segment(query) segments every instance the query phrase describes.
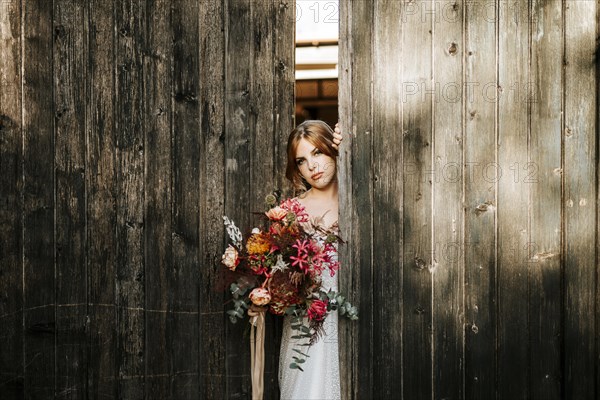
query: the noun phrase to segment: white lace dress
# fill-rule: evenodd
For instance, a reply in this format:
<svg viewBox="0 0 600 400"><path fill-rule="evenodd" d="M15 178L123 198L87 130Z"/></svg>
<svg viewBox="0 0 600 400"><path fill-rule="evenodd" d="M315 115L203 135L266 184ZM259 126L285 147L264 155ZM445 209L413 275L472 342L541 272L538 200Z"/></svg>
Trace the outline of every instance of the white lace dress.
<svg viewBox="0 0 600 400"><path fill-rule="evenodd" d="M293 361L293 356L299 356L292 349L296 347L305 353L306 347L296 346L300 343L305 343L306 339L291 339L297 332L291 329L290 316L284 318L279 367L279 382L282 400L307 400L312 399L317 400L341 399L338 348L338 311L328 313L323 326L326 333L308 349L306 361L301 365L304 371L288 368ZM324 269L322 276L322 285L325 290L338 290L338 275L331 277L328 269ZM308 326L306 317L303 323ZM332 256L337 260L337 253Z"/></svg>

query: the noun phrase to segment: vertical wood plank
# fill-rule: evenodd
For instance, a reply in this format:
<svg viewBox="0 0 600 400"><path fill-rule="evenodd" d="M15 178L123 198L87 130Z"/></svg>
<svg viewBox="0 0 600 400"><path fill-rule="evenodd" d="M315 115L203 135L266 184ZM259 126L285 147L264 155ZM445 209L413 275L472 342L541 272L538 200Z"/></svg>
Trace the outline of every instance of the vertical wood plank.
<svg viewBox="0 0 600 400"><path fill-rule="evenodd" d="M145 299L144 276L144 151L143 66L145 7L139 0L119 0L116 6L115 22L116 38L115 51L116 85L117 89L115 103L116 124L115 128L116 144L116 189L117 196L116 235L117 247L116 251L117 349L117 366L119 375L118 396L124 398L144 398L146 393L145 382L146 359L144 337L145 320L144 315Z"/></svg>
<svg viewBox="0 0 600 400"><path fill-rule="evenodd" d="M55 267L54 190L55 186L54 167L54 114L55 110L52 91L53 83L52 41L53 37L53 3L45 0L22 2L23 46L23 59L29 61L23 65L23 103L24 107L23 134L23 200L23 256L24 314L23 318L24 340L23 351L25 398L40 399L54 398L55 392Z"/></svg>
<svg viewBox="0 0 600 400"><path fill-rule="evenodd" d="M358 308L360 319L356 322L341 320L341 324L346 324L346 332L352 332L353 338L352 349L355 353L356 363L352 367L354 379L353 384L352 398L369 398L373 396L374 377L372 373L362 373L361 371L372 371L374 367L373 340L373 317L375 309L372 287L373 277L372 251L373 207L372 139L373 131L373 107L372 90L373 68L372 62L373 36L372 24L364 24L364 21L374 21L374 4L370 2L354 1L349 3L347 11L348 35L352 35L350 48L345 49L344 56L351 57L345 64L350 80L349 90L347 94L348 108L346 128L353 136L351 144L351 160L347 159L346 171L351 177L344 202L340 204L340 213L345 215L346 228L342 232L348 239L345 250L347 270L354 268L350 282L346 277L344 289ZM354 58L351 53L364 55ZM353 224L347 223L350 217Z"/></svg>
<svg viewBox="0 0 600 400"><path fill-rule="evenodd" d="M227 398L226 385L226 319L223 312L224 294L213 289L221 267L220 258L224 248L224 230L222 217L225 213L225 167L226 163L225 142L225 113L226 109L225 52L226 47L225 20L226 5L224 1L201 2L199 21L200 37L199 61L200 65L200 153L200 188L202 188L200 199L200 237L199 280L200 284L199 301L200 323L198 341L200 352L200 398Z"/></svg>
<svg viewBox="0 0 600 400"><path fill-rule="evenodd" d="M403 321L403 310L398 310L397 302L389 302L399 295L398 290L403 284L401 263L403 258L402 215L403 198L401 181L403 160L402 137L401 71L403 48L399 46L403 32L401 21L402 3L394 0L377 2L374 8L373 35L373 56L376 61L373 66L373 103L372 163L373 195L372 199L373 213L373 288L377 288L373 295L373 384L376 390L371 396L383 398L396 398L402 393L403 377L402 341ZM388 332L384 336L381 332Z"/></svg>
<svg viewBox="0 0 600 400"><path fill-rule="evenodd" d="M596 363L596 332L597 313L591 313L595 310L596 274L597 262L595 258L597 247L597 235L588 224L596 219L598 194L594 182L597 172L598 146L596 118L598 91L592 89L597 87L596 65L598 58L596 43L597 22L592 17L598 14L598 2L564 2L565 21L564 36L565 51L564 102L564 196L562 204L564 219L563 243L564 281L564 362L562 398L572 399L590 397L597 397L595 378L590 372L594 370Z"/></svg>
<svg viewBox="0 0 600 400"><path fill-rule="evenodd" d="M465 61L465 80L462 85L464 108L465 135L463 139L464 155L461 173L465 196L464 204L465 232L461 247L464 252L465 330L465 399L494 399L496 394L496 257L497 177L486 172L495 170L497 165L496 128L496 112L499 102L497 95L497 73L498 61L496 52L498 19L496 4L488 3L494 7L482 7L483 3L465 2L465 44L463 56ZM502 171L508 171L508 165L502 164ZM498 179L512 179L505 174Z"/></svg>
<svg viewBox="0 0 600 400"><path fill-rule="evenodd" d="M22 185L23 169L22 139L21 68L21 2L17 0L0 2L0 88L0 164L0 248L0 326L0 336L3 346L0 356L0 392L9 399L24 398L23 375L23 308L22 219Z"/></svg>
<svg viewBox="0 0 600 400"><path fill-rule="evenodd" d="M88 264L88 308L90 320L88 334L88 397L94 399L117 398L117 380L118 372L116 362L117 355L116 338L117 324L115 284L117 239L116 234L116 165L115 100L114 35L114 1L93 0L89 4L89 29L88 90L89 96L88 105L87 172L86 182L87 186L88 228L87 232L88 240L87 256Z"/></svg>
<svg viewBox="0 0 600 400"><path fill-rule="evenodd" d="M464 302L463 298L464 262L461 252L464 219L463 206L463 188L460 171L463 161L463 99L462 95L463 79L463 55L465 51L463 37L463 2L452 1L434 2L433 53L433 92L432 162L432 190L433 222L431 247L433 260L431 265L433 300L432 309L433 331L433 398L459 399L464 397L463 381L464 367Z"/></svg>
<svg viewBox="0 0 600 400"><path fill-rule="evenodd" d="M531 78L533 98L531 102L529 159L538 172L539 182L531 186L530 268L529 301L530 325L529 339L531 344L529 358L531 373L529 384L531 398L556 399L561 398L561 298L560 294L562 289L561 254L562 221L561 217L562 187L562 107L563 29L562 1L557 0L543 1L533 0L531 4Z"/></svg>
<svg viewBox="0 0 600 400"><path fill-rule="evenodd" d="M143 74L137 77L143 84L144 135L143 152L143 172L139 179L143 179L143 197L136 200L144 202L145 212L143 238L144 262L143 260L145 307L144 318L145 362L146 366L144 371L146 399L165 399L171 397L171 385L173 381L171 371L175 355L170 347L175 333L170 330L172 317L169 307L169 299L175 294L170 284L170 275L175 267L173 259L171 238L172 208L172 182L171 167L172 163L171 130L173 116L171 109L173 55L172 48L173 44L170 12L172 2L161 0L146 1L146 18L145 27L138 32L145 41L135 43L136 50L143 52Z"/></svg>
<svg viewBox="0 0 600 400"><path fill-rule="evenodd" d="M250 171L254 140L253 124L257 111L252 101L252 70L253 42L254 24L252 12L253 1L248 0L227 1L225 29L226 34L225 63L226 98L225 103L225 214L236 222L243 234L247 234L251 228L250 207L256 204L251 177L254 172ZM249 342L239 339L244 337L243 333L247 328L246 323L228 324L226 325L227 339L226 343L227 365L226 369L227 379L227 398L249 397L250 389L250 377Z"/></svg>
<svg viewBox="0 0 600 400"><path fill-rule="evenodd" d="M173 142L173 224L172 229L173 267L169 276L171 320L169 327L172 383L170 396L175 399L194 399L198 397L199 382L198 367L200 353L197 339L199 335L198 310L199 293L198 280L199 243L200 165L200 136L198 131L200 118L200 100L199 24L198 20L199 6L204 7L203 3L192 0L180 0L172 5L172 24L174 45L173 86L174 93L172 138ZM218 73L212 79L222 84Z"/></svg>
<svg viewBox="0 0 600 400"><path fill-rule="evenodd" d="M264 197L275 189L276 175L285 175L285 169L275 171L276 159L276 137L274 129L276 113L274 99L275 90L274 81L276 74L277 60L275 52L275 41L284 41L287 36L275 37L276 8L273 0L255 0L251 2L252 27L250 40L253 44L252 51L250 102L250 119L253 150L250 154L250 182L251 187L250 210L259 212L265 208ZM281 338L281 323L280 318L272 318L268 315L265 333L269 343L265 347L264 384L265 390L265 398L279 399L278 375L279 353ZM252 227L261 222L260 218L253 217L253 223ZM294 46L293 40L287 45ZM285 111L290 112L290 107Z"/></svg>
<svg viewBox="0 0 600 400"><path fill-rule="evenodd" d="M497 203L497 255L498 259L497 292L498 301L497 350L497 399L528 399L528 342L524 339L529 337L527 305L528 287L528 268L527 255L529 236L529 192L534 183L535 174L534 166L528 163L528 113L527 84L530 78L528 71L529 45L528 4L524 2L500 2L497 9L499 25L498 62L498 80L503 95L498 97L498 128L497 141L498 151L497 162L499 166L505 166L507 178L498 180ZM496 169L492 166L489 177L494 179Z"/></svg>
<svg viewBox="0 0 600 400"><path fill-rule="evenodd" d="M287 139L294 127L295 111L294 113L295 101L295 24L296 13L295 0L272 0L274 9L273 37L274 45L274 73L273 77L274 83L273 93L275 149L274 164L275 187L284 190L284 197L291 197L292 194L284 173L287 163Z"/></svg>
<svg viewBox="0 0 600 400"><path fill-rule="evenodd" d="M402 397L403 399L428 398L432 396L433 359L432 338L432 254L432 173L433 169L431 148L432 144L433 83L432 58L432 38L433 18L431 11L434 5L426 1L405 3L402 14L403 30L402 41L403 59L408 61L403 63L402 76L402 89L403 171L403 218L403 234L404 240L403 259L403 330L402 334L404 381Z"/></svg>
<svg viewBox="0 0 600 400"><path fill-rule="evenodd" d="M116 39L115 34L114 1L93 0L89 2L88 27L89 53L87 79L89 97L88 104L87 172L86 183L87 187L88 227L87 233L88 241L87 253L88 271L89 330L88 337L88 397L92 399L117 398L118 369L117 356L116 263L117 238L116 233L116 139L115 76L116 72L114 43Z"/></svg>
<svg viewBox="0 0 600 400"><path fill-rule="evenodd" d="M85 37L87 26L85 2L80 0L56 0L54 4L54 36L53 51L55 123L55 222L56 312L56 388L55 399L81 398L85 395L87 382L86 369L81 367L87 365L86 343L87 305L86 236L86 186L85 181L86 155L86 72L85 68L87 47Z"/></svg>
<svg viewBox="0 0 600 400"><path fill-rule="evenodd" d="M362 310L359 293L361 268L357 261L358 252L355 243L360 243L357 226L358 220L354 206L353 183L353 153L355 137L352 93L353 81L353 47L354 43L353 28L353 15L352 2L341 1L339 5L339 107L340 128L346 135L339 149L338 172L339 191L338 195L339 203L339 222L340 232L347 243L339 248L339 260L342 267L339 273L339 286L341 291L348 294L353 304ZM362 323L355 324L342 318L339 322L341 395L343 399L356 399L360 390L359 380L364 370L359 367L359 355L358 350L359 336L363 331L368 334L369 329L364 330ZM365 397L370 395L370 388L365 387ZM361 320L365 317L360 315Z"/></svg>

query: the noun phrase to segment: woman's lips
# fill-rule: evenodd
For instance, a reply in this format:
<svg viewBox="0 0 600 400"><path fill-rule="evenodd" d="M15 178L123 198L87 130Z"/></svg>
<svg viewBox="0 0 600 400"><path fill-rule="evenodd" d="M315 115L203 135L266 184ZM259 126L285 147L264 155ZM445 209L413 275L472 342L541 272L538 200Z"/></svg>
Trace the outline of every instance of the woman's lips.
<svg viewBox="0 0 600 400"><path fill-rule="evenodd" d="M314 180L316 180L322 177L323 173L324 172L320 172L318 173L313 175L310 177Z"/></svg>

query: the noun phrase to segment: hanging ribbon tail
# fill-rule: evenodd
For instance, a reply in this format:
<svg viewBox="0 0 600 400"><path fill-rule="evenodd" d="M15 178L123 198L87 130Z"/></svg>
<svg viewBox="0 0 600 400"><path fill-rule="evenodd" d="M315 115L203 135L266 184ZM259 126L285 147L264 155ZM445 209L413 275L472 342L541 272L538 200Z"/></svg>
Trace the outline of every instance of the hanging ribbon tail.
<svg viewBox="0 0 600 400"><path fill-rule="evenodd" d="M263 310L258 312L247 312L251 316L250 320L251 326L250 338L251 356L251 369L252 391L252 400L262 400L264 391L264 349L265 327L265 311Z"/></svg>

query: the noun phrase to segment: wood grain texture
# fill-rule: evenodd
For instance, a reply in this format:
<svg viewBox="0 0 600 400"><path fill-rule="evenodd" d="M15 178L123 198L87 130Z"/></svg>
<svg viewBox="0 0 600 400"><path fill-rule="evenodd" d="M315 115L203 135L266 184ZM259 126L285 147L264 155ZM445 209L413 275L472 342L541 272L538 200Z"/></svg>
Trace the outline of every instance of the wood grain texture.
<svg viewBox="0 0 600 400"><path fill-rule="evenodd" d="M227 1L225 28L226 36L225 63L225 146L227 150L225 154L225 214L236 223L244 235L249 234L253 222L251 218L252 205L256 204L251 178L251 163L255 133L252 128L257 111L253 102L252 83L252 63L247 62L253 58L254 26L252 16L254 2L250 0ZM238 323L234 325L228 323L226 327L226 350L227 398L245 398L250 396L250 360L247 355L249 343L241 339L248 328L247 323ZM247 36L250 40L237 40L237 37Z"/></svg>
<svg viewBox="0 0 600 400"><path fill-rule="evenodd" d="M274 160L274 171L275 187L283 190L286 198L292 196L291 190L284 173L287 163L287 139L294 127L295 110L295 33L296 9L294 0L272 0L274 9L273 40L274 52L273 97L274 119L274 149L275 153Z"/></svg>
<svg viewBox="0 0 600 400"><path fill-rule="evenodd" d="M116 3L114 28L116 32L115 54L116 82L115 105L116 185L116 283L117 327L117 346L118 396L124 398L143 398L149 394L145 377L146 360L145 325L145 240L145 192L144 188L145 154L144 82L143 77L143 53L146 48L146 3L136 0L124 0Z"/></svg>
<svg viewBox="0 0 600 400"><path fill-rule="evenodd" d="M53 13L54 26L53 54L55 122L54 126L55 144L55 231L56 321L55 358L56 378L55 399L81 398L85 395L87 382L86 370L78 366L87 364L87 274L86 251L86 130L87 126L86 107L85 67L87 59L87 43L85 34L87 30L85 1L55 1Z"/></svg>
<svg viewBox="0 0 600 400"><path fill-rule="evenodd" d="M494 398L496 394L496 314L497 308L496 279L497 271L496 248L497 243L496 226L498 203L497 193L498 182L486 173L488 169L492 170L497 163L498 150L490 151L497 148L497 112L499 100L489 101L482 89L492 87L490 93L497 95L497 74L498 64L497 51L498 10L496 6L488 12L477 3L468 3L464 4L465 38L463 57L465 64L464 81L462 87L464 134L463 140L464 154L461 176L464 187L464 238L460 247L464 255L465 297L465 399ZM493 19L486 20L487 15L493 15Z"/></svg>
<svg viewBox="0 0 600 400"><path fill-rule="evenodd" d="M199 130L200 112L200 58L198 50L200 31L198 16L201 3L182 0L174 3L167 2L165 7L171 7L171 23L173 31L173 66L172 85L174 93L172 104L171 144L173 153L171 161L173 194L172 215L173 222L171 234L173 265L168 273L170 289L168 299L170 314L170 322L168 326L169 347L171 356L170 369L171 380L170 397L180 399L194 399L198 397L200 377L198 364L201 351L205 351L204 344L196 342L199 335L199 262L202 258L198 248L199 238L199 212L201 191L200 182L200 144L201 138ZM164 43L168 49L168 37Z"/></svg>
<svg viewBox="0 0 600 400"><path fill-rule="evenodd" d="M379 289L373 292L373 382L374 388L371 395L376 397L393 398L403 391L403 353L405 349L401 346L403 329L403 310L398 308L397 304L388 300L398 296L398 290L403 284L402 269L398 261L403 257L402 215L403 207L403 181L398 178L402 176L403 157L402 138L402 106L400 89L402 80L401 67L404 48L397 44L402 43L403 27L397 23L402 14L402 2L392 1L377 2L374 7L373 40L373 83L372 111L373 129L371 134L372 158L372 239L373 243L372 256L372 286ZM396 327L384 335L376 333L386 331L389 326Z"/></svg>
<svg viewBox="0 0 600 400"><path fill-rule="evenodd" d="M502 4L498 8L498 83L505 95L498 97L497 163L505 169L514 168L506 178L498 180L497 205L497 303L497 398L528 399L529 364L528 359L529 316L527 311L528 281L529 212L529 191L534 184L535 173L533 165L528 163L528 147L529 133L527 87L529 80L529 39L528 6L524 1L514 5ZM490 177L494 177L494 167L491 167Z"/></svg>
<svg viewBox="0 0 600 400"><path fill-rule="evenodd" d="M23 60L33 60L22 65L24 114L23 119L23 247L23 332L24 398L45 399L54 397L56 377L55 364L56 315L55 224L55 148L54 125L57 110L53 96L53 68L52 43L54 35L53 26L53 2L41 0L22 3L22 44Z"/></svg>
<svg viewBox="0 0 600 400"><path fill-rule="evenodd" d="M433 168L432 161L433 87L434 83L433 68L432 40L434 18L424 16L423 11L431 8L427 2L420 1L413 3L405 3L402 21L404 25L402 38L403 58L410 61L402 64L402 89L403 172L403 197L404 201L403 224L404 250L401 262L403 267L402 305L403 321L402 345L403 349L403 388L402 397L407 398L427 398L432 395L433 361L432 313L434 309L432 294L432 277L431 272L433 267L432 206Z"/></svg>
<svg viewBox="0 0 600 400"><path fill-rule="evenodd" d="M432 310L433 352L433 398L459 399L464 397L463 379L464 373L464 259L461 253L461 244L464 240L463 184L460 177L460 166L464 165L463 152L464 133L463 128L464 114L461 90L464 86L463 73L465 48L463 38L463 24L464 4L453 1L435 2L435 11L443 16L434 26L432 35L433 39L433 119L431 152L432 156L431 167L433 171L430 178L432 191L432 231L431 252L433 257L431 266L433 306Z"/></svg>
<svg viewBox="0 0 600 400"><path fill-rule="evenodd" d="M113 1L95 0L89 2L88 21L89 49L87 67L87 89L90 97L87 103L88 112L88 128L86 169L87 205L87 252L89 317L88 342L88 397L93 399L118 398L117 330L116 285L116 217L116 136L115 132L116 120L115 96L116 68L114 68L116 31L114 27L114 15L115 5Z"/></svg>
<svg viewBox="0 0 600 400"><path fill-rule="evenodd" d="M200 130L199 175L200 192L199 211L200 230L199 235L199 261L198 265L199 283L199 304L200 322L198 340L199 349L200 393L200 398L226 398L227 377L226 372L226 321L224 315L224 293L215 290L212 283L217 280L221 266L220 259L224 246L225 235L222 217L225 213L225 158L226 154L225 137L225 102L226 98L225 63L226 34L225 29L225 16L226 4L222 1L205 2L199 9L199 27L200 31L199 58L200 62L199 75Z"/></svg>
<svg viewBox="0 0 600 400"><path fill-rule="evenodd" d="M21 76L21 1L0 1L0 88L0 165L0 322L0 336L3 342L3 348L0 354L0 393L9 398L24 398L23 330L22 326L23 316L23 259L22 232L23 228L22 183L23 172L22 165L23 156Z"/></svg>
<svg viewBox="0 0 600 400"><path fill-rule="evenodd" d="M179 294L171 284L171 275L177 268L174 258L172 243L173 203L173 163L172 128L175 117L171 107L174 90L172 80L174 64L173 45L173 29L171 17L171 1L154 0L145 3L146 21L140 26L143 39L140 82L143 82L141 101L141 117L144 133L140 153L143 166L141 196L137 201L143 206L144 213L143 236L143 304L144 308L143 319L144 374L145 397L151 399L161 399L172 398L174 378L172 368L177 361L176 356L182 356L173 351L172 346L175 336L172 329L174 315L171 305L172 298Z"/></svg>
<svg viewBox="0 0 600 400"><path fill-rule="evenodd" d="M338 171L339 193L339 226L346 244L339 247L339 261L341 266L345 266L339 273L339 287L341 292L359 294L360 276L360 266L356 260L355 243L358 238L358 232L355 225L358 221L354 204L352 180L352 164L355 135L352 91L353 73L353 53L352 48L354 44L353 29L353 11L351 2L340 2L339 7L339 89L339 109L340 129L347 134L339 148ZM360 390L359 383L360 372L359 365L359 360L365 362L357 354L360 324L355 324L351 321L339 319L340 363L341 394L344 399L356 399ZM359 296L354 295L351 300L359 308ZM369 393L366 387L365 393Z"/></svg>
<svg viewBox="0 0 600 400"><path fill-rule="evenodd" d="M530 72L531 97L529 101L530 107L529 161L533 164L538 172L538 181L531 186L530 197L530 252L528 256L529 268L529 332L530 398L561 399L562 382L561 359L561 293L562 289L561 238L563 229L561 208L562 200L562 178L563 174L562 153L563 124L562 107L563 81L562 77L563 59L563 23L562 2L553 0L544 2L532 1L530 19L531 47Z"/></svg>
<svg viewBox="0 0 600 400"><path fill-rule="evenodd" d="M563 242L562 247L564 268L563 333L564 370L563 374L564 384L561 396L565 398L598 397L598 389L594 376L588 373L595 368L597 349L594 339L598 335L592 314L597 316L595 305L597 254L597 237L594 230L590 228L590 222L595 220L598 210L598 203L592 199L598 199L597 187L593 184L597 176L598 144L598 129L596 123L597 98L588 95L598 84L597 65L598 51L594 36L597 29L591 16L598 15L598 2L569 2L564 5L564 76L563 91L564 95L563 156Z"/></svg>
<svg viewBox="0 0 600 400"><path fill-rule="evenodd" d="M341 227L346 243L342 248L341 262L347 272L341 271L341 290L345 291L359 311L360 319L358 323L341 319L342 340L346 340L346 346L340 347L353 354L355 360L350 364L346 361L341 365L351 369L343 375L353 380L342 382L345 394L351 398L369 398L373 396L374 375L360 372L365 370L372 371L374 367L373 340L374 294L371 290L373 277L372 250L372 194L373 180L371 159L373 127L372 79L373 69L373 28L371 24L362 24L362 21L374 21L374 5L369 2L349 2L340 14L342 21L347 21L348 26L341 40L348 39L348 47L343 50L340 65L348 78L345 83L348 87L345 96L348 109L342 108L340 118L343 128L352 133L350 152L343 152L341 168L341 182L346 182L349 186L342 190L340 207ZM341 361L348 360L348 355L341 355ZM363 56L355 59L354 54L360 54Z"/></svg>
<svg viewBox="0 0 600 400"><path fill-rule="evenodd" d="M250 42L253 44L251 57L254 61L251 65L250 114L250 127L252 134L252 139L249 176L252 196L248 211L261 212L265 207L265 196L276 189L276 175L280 174L285 170L275 170L276 160L276 154L281 153L282 145L275 140L280 136L274 132L276 107L274 102L275 96L274 76L276 76L277 60L275 41L277 4L272 0L255 0L251 3L253 28L251 32ZM268 316L267 320L265 334L271 338L265 348L264 384L266 389L264 398L271 399L279 399L278 375L279 357L279 352L281 341L281 319ZM251 228L265 221L253 215ZM279 40L283 41L291 35L283 34Z"/></svg>

